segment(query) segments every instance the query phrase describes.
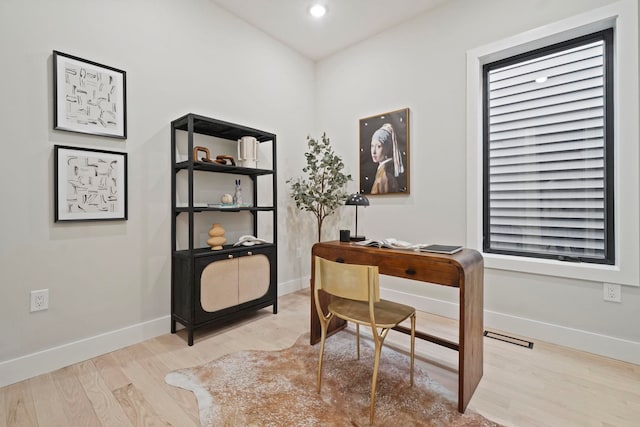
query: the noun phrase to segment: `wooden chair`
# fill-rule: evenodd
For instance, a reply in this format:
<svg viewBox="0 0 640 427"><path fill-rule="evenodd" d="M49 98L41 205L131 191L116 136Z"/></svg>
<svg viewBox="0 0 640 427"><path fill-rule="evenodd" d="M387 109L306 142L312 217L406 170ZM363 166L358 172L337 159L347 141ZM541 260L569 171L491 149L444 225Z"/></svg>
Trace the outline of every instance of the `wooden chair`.
<svg viewBox="0 0 640 427"><path fill-rule="evenodd" d="M411 322L410 382L413 386L414 355L415 345L415 309L409 306L380 299L379 294L379 275L377 266L356 265L333 262L319 257L315 257L314 297L321 328L321 342L318 366L317 381L317 389L320 394L321 388L323 354L328 324L334 316L356 324L357 338L357 357L360 358L360 342L359 324L371 326L375 349L375 353L370 402L370 423L373 423L375 407L375 396L377 377L381 351L383 343L390 329L409 318ZM319 301L320 290L333 296L327 308L327 314L323 310Z"/></svg>

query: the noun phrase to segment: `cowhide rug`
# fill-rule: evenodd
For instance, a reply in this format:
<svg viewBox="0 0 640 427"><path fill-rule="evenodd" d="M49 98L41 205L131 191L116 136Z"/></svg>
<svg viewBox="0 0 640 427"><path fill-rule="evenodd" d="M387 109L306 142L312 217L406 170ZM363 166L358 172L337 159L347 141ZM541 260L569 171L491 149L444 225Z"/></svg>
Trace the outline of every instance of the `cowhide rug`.
<svg viewBox="0 0 640 427"><path fill-rule="evenodd" d="M361 359L356 359L356 343L354 334L344 331L326 339L322 389L321 395L316 392L316 379L319 345L310 346L308 334L302 335L292 347L278 351L243 351L227 355L201 366L174 371L167 374L165 380L169 384L194 392L198 402L201 425L207 427L230 426L283 426L292 427L315 426L369 426L369 402L373 362L373 344L369 339L361 338ZM455 396L433 380L416 363L413 388L409 386L409 356L384 346L379 369L374 426L499 426L469 409L464 415L457 412Z"/></svg>

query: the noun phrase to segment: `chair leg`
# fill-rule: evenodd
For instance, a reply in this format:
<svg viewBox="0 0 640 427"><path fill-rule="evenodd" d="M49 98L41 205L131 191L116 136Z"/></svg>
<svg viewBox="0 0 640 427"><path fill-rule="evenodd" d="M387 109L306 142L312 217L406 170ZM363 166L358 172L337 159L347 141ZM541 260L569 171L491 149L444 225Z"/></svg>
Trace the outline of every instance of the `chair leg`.
<svg viewBox="0 0 640 427"><path fill-rule="evenodd" d="M373 373L371 390L370 405L370 424L373 424L374 415L375 411L375 396L377 381L378 371L382 347L385 335L388 330L384 330L379 338L375 340L375 353Z"/></svg>
<svg viewBox="0 0 640 427"><path fill-rule="evenodd" d="M319 355L318 365L317 380L317 392L320 393L321 389L321 382L323 359L323 355L325 340L325 334L323 329L322 333L320 350Z"/></svg>
<svg viewBox="0 0 640 427"><path fill-rule="evenodd" d="M318 364L317 381L317 392L320 393L321 389L321 384L323 361L323 356L324 348L327 332L328 324L332 317L330 314L325 320L320 322L321 330L321 344L320 348Z"/></svg>
<svg viewBox="0 0 640 427"><path fill-rule="evenodd" d="M360 324L356 323L357 341L357 358L359 361L360 357L360 332L359 325Z"/></svg>
<svg viewBox="0 0 640 427"><path fill-rule="evenodd" d="M415 329L416 317L415 312L411 317L411 341L410 364L410 386L413 386L414 378L414 366L415 344Z"/></svg>

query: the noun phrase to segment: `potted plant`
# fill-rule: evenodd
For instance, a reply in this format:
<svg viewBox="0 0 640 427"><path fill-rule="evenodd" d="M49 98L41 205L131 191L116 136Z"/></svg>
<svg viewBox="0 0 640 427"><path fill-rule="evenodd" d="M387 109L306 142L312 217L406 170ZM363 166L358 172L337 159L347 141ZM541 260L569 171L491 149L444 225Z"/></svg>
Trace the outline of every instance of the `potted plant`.
<svg viewBox="0 0 640 427"><path fill-rule="evenodd" d="M343 161L333 150L330 144L330 140L324 132L320 140L307 136L308 151L305 155L307 165L303 168L303 172L307 174L305 178L292 178L286 181L291 184L291 195L295 202L298 209L311 212L316 216L318 229L318 241L321 240L322 225L325 219L335 211L346 199L348 195L345 190L346 183L352 180L351 175L343 173L344 165Z"/></svg>

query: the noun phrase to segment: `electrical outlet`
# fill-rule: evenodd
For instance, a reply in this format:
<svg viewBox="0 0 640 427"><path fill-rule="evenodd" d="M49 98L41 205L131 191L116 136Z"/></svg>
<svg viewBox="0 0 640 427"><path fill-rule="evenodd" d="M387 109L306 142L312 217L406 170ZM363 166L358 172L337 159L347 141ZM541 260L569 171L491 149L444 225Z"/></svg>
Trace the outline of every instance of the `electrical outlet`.
<svg viewBox="0 0 640 427"><path fill-rule="evenodd" d="M621 285L608 283L603 283L603 296L605 301L617 302L621 302Z"/></svg>
<svg viewBox="0 0 640 427"><path fill-rule="evenodd" d="M30 292L30 312L40 311L43 310L47 310L49 305L49 289L43 289L41 290L35 290Z"/></svg>

